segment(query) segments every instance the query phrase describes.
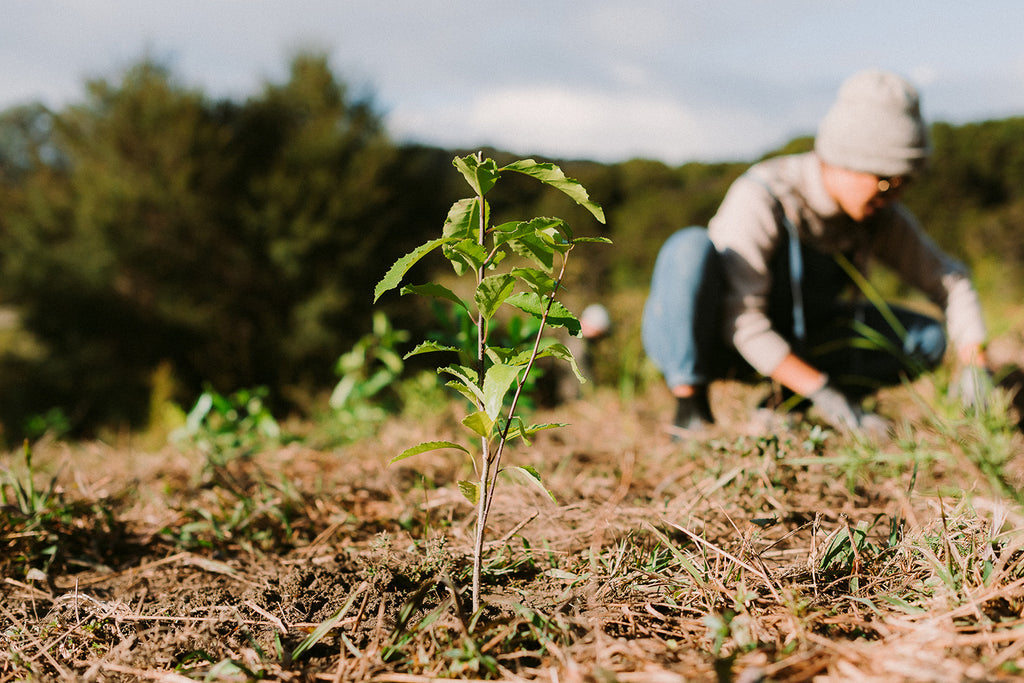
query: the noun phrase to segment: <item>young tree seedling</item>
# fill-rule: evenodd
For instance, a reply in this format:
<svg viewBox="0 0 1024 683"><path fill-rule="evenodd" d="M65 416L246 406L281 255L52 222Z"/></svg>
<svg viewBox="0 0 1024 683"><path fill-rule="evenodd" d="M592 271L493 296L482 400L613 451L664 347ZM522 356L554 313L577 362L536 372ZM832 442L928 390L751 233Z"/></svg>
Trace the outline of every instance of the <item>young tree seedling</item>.
<svg viewBox="0 0 1024 683"><path fill-rule="evenodd" d="M501 459L507 442L518 437L528 444L532 434L564 424L526 424L517 413L518 401L537 358L552 357L568 362L581 382L585 381L568 347L544 336L546 329L560 326L573 335L580 335L580 321L557 299L569 253L582 242L610 242L605 238L574 237L567 224L559 218L543 217L492 225L487 195L505 173L521 173L559 190L590 212L599 222L604 223L603 209L589 198L587 191L578 181L566 177L558 166L529 159L517 161L502 167L478 154L454 159L453 163L471 187L475 196L455 202L448 213L441 237L429 241L397 260L375 288L374 302L384 293L398 286L411 267L439 247L459 277L476 279L472 299L464 299L440 283L403 286L402 291L449 301L468 312L476 331L475 354L431 341L421 343L405 357L431 352L458 353L460 362L437 368L452 379L447 384L465 396L475 408L461 422L480 446L480 458L472 457L478 481L459 481L460 491L477 507L473 557L472 599L474 613L480 607L480 582L485 528L498 474L504 471L540 488L550 497L533 467L501 467ZM540 320L537 335L518 347L507 348L489 344L489 333L499 311L511 307ZM430 441L413 446L392 459L392 463L431 450L454 448L473 456L469 448L450 441Z"/></svg>

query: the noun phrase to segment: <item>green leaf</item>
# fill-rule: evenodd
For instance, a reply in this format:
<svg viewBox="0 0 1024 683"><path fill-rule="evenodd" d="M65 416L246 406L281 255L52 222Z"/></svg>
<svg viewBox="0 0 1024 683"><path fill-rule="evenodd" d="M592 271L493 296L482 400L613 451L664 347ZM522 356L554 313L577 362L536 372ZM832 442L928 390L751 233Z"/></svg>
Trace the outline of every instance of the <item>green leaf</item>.
<svg viewBox="0 0 1024 683"><path fill-rule="evenodd" d="M518 424L510 429L506 439L510 440L517 437L521 437L526 441L537 432L549 429L565 427L569 423L554 423L534 424L527 427L523 427L521 421Z"/></svg>
<svg viewBox="0 0 1024 683"><path fill-rule="evenodd" d="M445 256L450 260L456 260L475 270L480 267L486 262L488 254L487 250L473 239L462 239L444 247Z"/></svg>
<svg viewBox="0 0 1024 683"><path fill-rule="evenodd" d="M354 375L347 375L341 378L335 387L329 399L329 406L338 410L345 406L357 385L359 379Z"/></svg>
<svg viewBox="0 0 1024 683"><path fill-rule="evenodd" d="M442 237L428 242L416 248L411 252L400 258L395 262L376 286L374 292L374 302L376 302L382 294L397 286L408 270L427 254L439 246L449 243L454 240Z"/></svg>
<svg viewBox="0 0 1024 683"><path fill-rule="evenodd" d="M901 340L906 339L907 331L884 298L874 287L841 252L835 255L836 261L843 269L860 290L872 303Z"/></svg>
<svg viewBox="0 0 1024 683"><path fill-rule="evenodd" d="M563 219L551 217L538 217L529 221L528 224L532 231L541 239L550 245L568 246L572 239L572 231Z"/></svg>
<svg viewBox="0 0 1024 683"><path fill-rule="evenodd" d="M574 336L579 335L581 327L578 319L558 301L553 301L534 292L523 292L509 297L505 302L537 318L543 318L550 300L550 311L546 320L546 324L556 327L565 327L570 334Z"/></svg>
<svg viewBox="0 0 1024 683"><path fill-rule="evenodd" d="M455 347L440 344L433 341L424 341L419 344L412 350L403 356L404 360L416 355L433 352L454 352L458 353L459 349Z"/></svg>
<svg viewBox="0 0 1024 683"><path fill-rule="evenodd" d="M582 384L587 381L580 370L576 360L570 349L563 344L555 342L549 345L538 353L538 357L554 357L568 362L570 365L574 374Z"/></svg>
<svg viewBox="0 0 1024 683"><path fill-rule="evenodd" d="M534 234L528 234L509 242L509 245L516 254L530 259L549 271L553 268L555 250L552 244Z"/></svg>
<svg viewBox="0 0 1024 683"><path fill-rule="evenodd" d="M488 346L485 352L488 358L495 363L502 363L508 365L521 367L527 365L533 356L533 350L531 346L529 349L520 349L492 346Z"/></svg>
<svg viewBox="0 0 1024 683"><path fill-rule="evenodd" d="M675 541L671 539L663 532L649 522L645 522L650 531L656 536L663 547L670 551L676 560L684 569L696 582L698 586L702 588L708 586L708 580L705 572L700 571L687 555L678 548Z"/></svg>
<svg viewBox="0 0 1024 683"><path fill-rule="evenodd" d="M568 231L567 227L561 219L540 217L525 221L506 223L493 229L494 235L494 242L496 247L526 237L545 232L559 222ZM555 233L560 232L556 228Z"/></svg>
<svg viewBox="0 0 1024 683"><path fill-rule="evenodd" d="M547 496L553 502L557 502L552 493L543 485L540 475L535 468L531 466L519 467L521 466L506 467L502 472L515 482L524 485L531 486L537 489Z"/></svg>
<svg viewBox="0 0 1024 683"><path fill-rule="evenodd" d="M491 418L483 411L477 411L465 417L462 421L463 424L478 435L484 438L489 438L492 432L495 421Z"/></svg>
<svg viewBox="0 0 1024 683"><path fill-rule="evenodd" d="M510 273L529 286L532 291L542 295L549 294L556 289L557 282L542 270L533 268L515 268Z"/></svg>
<svg viewBox="0 0 1024 683"><path fill-rule="evenodd" d="M468 156L453 159L453 164L460 172L477 195L485 195L495 184L500 176L496 162L491 159L481 159L473 154Z"/></svg>
<svg viewBox="0 0 1024 683"><path fill-rule="evenodd" d="M443 251L445 258L449 260L457 275L462 276L467 269L476 269L475 260L481 261L486 258L486 254L475 259L452 248L449 244L464 241L476 246L479 227L479 218L480 202L475 199L463 199L454 203L450 209L443 228L443 236L451 240L446 244Z"/></svg>
<svg viewBox="0 0 1024 683"><path fill-rule="evenodd" d="M203 422L209 414L214 405L212 394L207 391L200 395L186 419L186 426L190 434L195 434L202 426Z"/></svg>
<svg viewBox="0 0 1024 683"><path fill-rule="evenodd" d="M522 367L499 364L494 364L486 371L483 387L484 406L488 416L493 420L498 420L505 396L509 388L516 380Z"/></svg>
<svg viewBox="0 0 1024 683"><path fill-rule="evenodd" d="M356 599L363 591L367 586L365 580L349 597L340 609L336 611L333 615L319 625L291 652L291 660L297 660L308 650L318 643L336 626L352 607ZM252 672L247 672L251 676Z"/></svg>
<svg viewBox="0 0 1024 683"><path fill-rule="evenodd" d="M412 293L414 294L448 300L468 311L469 309L466 303L448 288L436 283L428 283L420 285L410 285L402 288L401 294Z"/></svg>
<svg viewBox="0 0 1024 683"><path fill-rule="evenodd" d="M476 376L476 371L462 366L449 366L439 369L439 372L444 372L453 376L460 380L459 383L472 393L470 394L463 393L472 400L476 400L483 404L484 402L484 395L474 379Z"/></svg>
<svg viewBox="0 0 1024 683"><path fill-rule="evenodd" d="M510 221L490 228L494 234L495 244L497 246L508 240L531 231L528 222L524 221Z"/></svg>
<svg viewBox="0 0 1024 683"><path fill-rule="evenodd" d="M508 254L504 251L498 251L491 254L490 259L486 264L489 269L493 269L498 265L503 262Z"/></svg>
<svg viewBox="0 0 1024 683"><path fill-rule="evenodd" d="M506 235L498 235L495 239L496 245L507 243L514 252L524 257L529 258L550 271L553 265L554 253L566 253L572 246L571 231L565 222L557 218L536 218L520 225L518 229Z"/></svg>
<svg viewBox="0 0 1024 683"><path fill-rule="evenodd" d="M460 239L470 239L475 242L479 223L479 201L473 197L456 201L450 208L443 227L442 236Z"/></svg>
<svg viewBox="0 0 1024 683"><path fill-rule="evenodd" d="M475 293L475 302L482 318L489 321L508 297L514 292L515 278L510 274L488 276L480 282Z"/></svg>
<svg viewBox="0 0 1024 683"><path fill-rule="evenodd" d="M479 501L479 488L477 484L465 480L461 480L457 482L457 484L460 491L467 500L474 505L477 505Z"/></svg>
<svg viewBox="0 0 1024 683"><path fill-rule="evenodd" d="M518 172L533 177L542 182L561 191L590 212L600 223L605 223L605 218L603 210L599 205L591 200L587 191L578 181L566 177L559 167L550 163L539 163L531 159L516 161L502 168L501 171L508 170Z"/></svg>
<svg viewBox="0 0 1024 683"><path fill-rule="evenodd" d="M461 381L452 380L446 383L445 386L458 392L462 395L471 403L475 405L479 402L478 396L468 387Z"/></svg>
<svg viewBox="0 0 1024 683"><path fill-rule="evenodd" d="M387 369L382 368L373 373L370 377L365 380L359 388L360 396L367 399L375 395L394 381L395 377L394 373Z"/></svg>
<svg viewBox="0 0 1024 683"><path fill-rule="evenodd" d="M423 442L404 451L390 460L391 464L425 452L449 448L460 450L467 453L470 453L466 448L458 444L448 441L432 441L428 442Z"/></svg>

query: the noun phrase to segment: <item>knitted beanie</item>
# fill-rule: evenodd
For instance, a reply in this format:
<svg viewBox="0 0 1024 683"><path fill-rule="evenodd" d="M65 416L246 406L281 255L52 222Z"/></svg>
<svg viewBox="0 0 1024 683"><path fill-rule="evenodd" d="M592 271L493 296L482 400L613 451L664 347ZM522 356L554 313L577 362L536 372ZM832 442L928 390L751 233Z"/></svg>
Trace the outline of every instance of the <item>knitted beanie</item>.
<svg viewBox="0 0 1024 683"><path fill-rule="evenodd" d="M929 151L926 127L921 117L918 93L908 82L896 75L876 70L866 70L849 77L840 87L837 99L820 124L815 143L815 150L820 158L828 164L852 170L883 176L909 175L919 170L926 162Z"/></svg>

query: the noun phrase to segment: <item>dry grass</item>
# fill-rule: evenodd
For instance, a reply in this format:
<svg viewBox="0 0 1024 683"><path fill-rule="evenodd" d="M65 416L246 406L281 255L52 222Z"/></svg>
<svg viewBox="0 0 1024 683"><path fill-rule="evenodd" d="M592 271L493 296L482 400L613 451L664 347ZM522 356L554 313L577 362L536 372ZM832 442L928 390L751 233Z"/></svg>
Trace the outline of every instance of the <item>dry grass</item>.
<svg viewBox="0 0 1024 683"><path fill-rule="evenodd" d="M442 411L430 419L392 420L377 436L339 450L319 451L299 444L271 449L203 475L203 456L174 449L138 450L129 443L37 444L36 473L59 472L47 515L4 512L0 630L0 681L359 680L417 683L443 678L549 681L928 681L1013 680L1024 670L1024 544L1019 495L1022 443L1013 417L985 422L960 417L929 384L883 395L881 410L900 419L897 438L880 446L845 440L805 423L764 431L744 422L757 396L741 386L720 386L713 397L722 425L706 438L676 443L660 427L671 400L658 389L625 404L608 392L536 417L571 424L509 454L510 462L537 466L558 503L511 483L498 491L490 522L484 611L469 616L464 593L474 517L456 482L471 475L467 461L435 452L388 467L388 458L418 440L456 436L457 414ZM18 476L19 452L2 461Z"/></svg>

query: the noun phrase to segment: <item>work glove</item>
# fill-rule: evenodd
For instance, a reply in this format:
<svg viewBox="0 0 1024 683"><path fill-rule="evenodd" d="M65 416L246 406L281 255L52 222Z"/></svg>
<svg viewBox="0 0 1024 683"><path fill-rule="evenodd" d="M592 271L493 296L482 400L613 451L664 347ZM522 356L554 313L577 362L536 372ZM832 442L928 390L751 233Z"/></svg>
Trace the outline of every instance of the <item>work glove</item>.
<svg viewBox="0 0 1024 683"><path fill-rule="evenodd" d="M879 439L888 432L888 424L884 419L873 413L864 410L839 390L827 383L808 397L823 419L840 432Z"/></svg>
<svg viewBox="0 0 1024 683"><path fill-rule="evenodd" d="M966 366L960 371L952 388L953 397L958 399L968 412L982 412L987 408L994 385L991 376L985 367L979 365L972 364Z"/></svg>

